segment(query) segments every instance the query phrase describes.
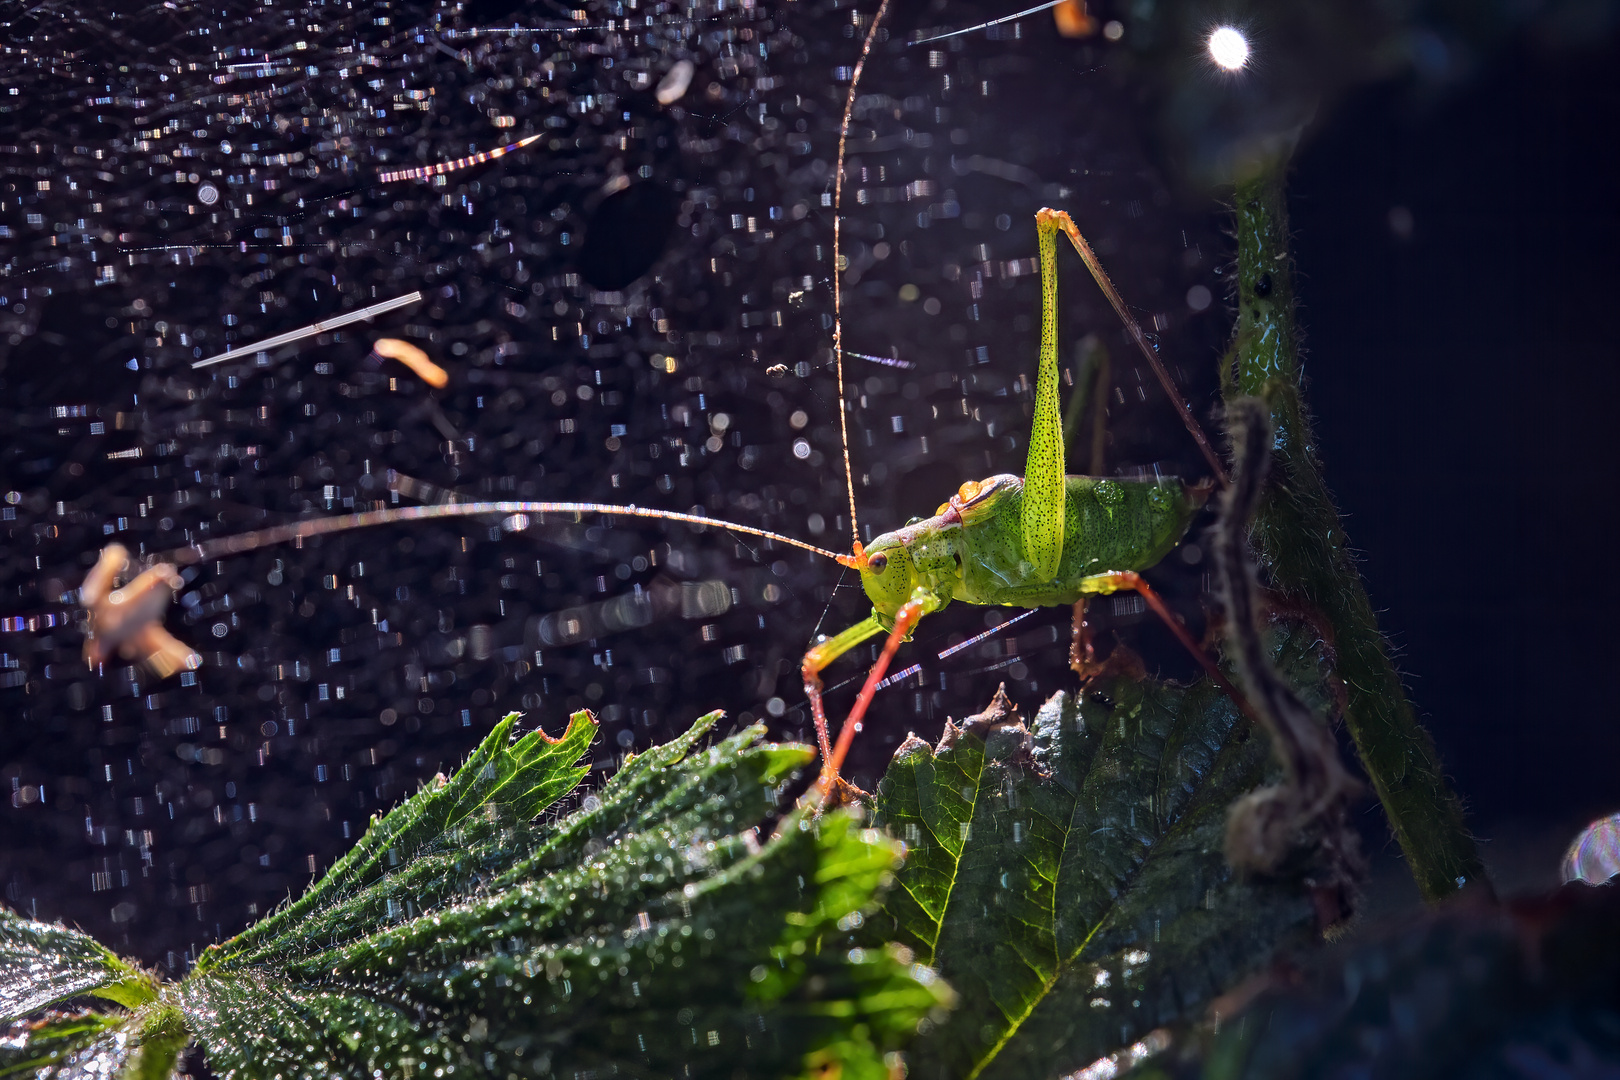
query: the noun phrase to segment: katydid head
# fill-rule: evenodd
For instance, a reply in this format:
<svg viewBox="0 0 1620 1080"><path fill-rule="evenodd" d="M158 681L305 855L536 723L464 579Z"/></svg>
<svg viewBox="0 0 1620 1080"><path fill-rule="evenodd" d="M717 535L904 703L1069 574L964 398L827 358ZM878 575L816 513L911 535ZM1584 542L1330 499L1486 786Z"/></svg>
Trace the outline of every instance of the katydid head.
<svg viewBox="0 0 1620 1080"><path fill-rule="evenodd" d="M868 548L856 542L853 555L839 555L838 562L860 572L862 585L881 621L890 625L900 608L910 599L918 582L914 564L908 549L899 533L889 533L876 538Z"/></svg>

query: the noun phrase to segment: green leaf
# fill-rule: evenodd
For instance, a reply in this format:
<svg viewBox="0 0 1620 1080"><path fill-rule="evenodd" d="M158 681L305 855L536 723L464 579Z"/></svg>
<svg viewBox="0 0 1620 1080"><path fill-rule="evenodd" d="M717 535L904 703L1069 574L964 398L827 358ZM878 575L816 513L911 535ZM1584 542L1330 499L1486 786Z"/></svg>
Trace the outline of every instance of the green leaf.
<svg viewBox="0 0 1620 1080"><path fill-rule="evenodd" d="M325 912L325 924L341 934L342 918L335 921L329 916L353 914L340 902L385 878L392 869L413 860L428 844L443 840L448 830L480 809L486 822L498 816L527 822L576 787L588 770L576 764L593 740L597 724L588 712L575 713L562 737L553 740L537 729L513 743L510 735L518 714L507 715L447 783L429 785L371 825L354 848L340 858L306 894L223 945L209 949L199 961L199 971L230 960L274 955L291 941L306 943L315 931L306 921ZM466 884L473 869L469 866L439 884L450 891ZM469 832L482 836L490 830L480 830L476 821Z"/></svg>
<svg viewBox="0 0 1620 1080"><path fill-rule="evenodd" d="M180 1054L190 1042L190 1033L185 1026L179 1010L170 1005L165 1007L156 1015L143 1017L140 1034L134 1041L134 1054L122 1073L121 1080L168 1080L175 1075L175 1068Z"/></svg>
<svg viewBox="0 0 1620 1080"><path fill-rule="evenodd" d="M129 1063L133 1050L124 1027L127 1017L88 1013L54 1014L37 1021L17 1021L0 1030L0 1077L42 1076L116 1077Z"/></svg>
<svg viewBox="0 0 1620 1080"><path fill-rule="evenodd" d="M132 1007L155 998L155 983L138 969L126 963L89 936L67 928L29 920L8 909L0 908L0 1024L12 1022L54 1003L79 995L93 995Z"/></svg>
<svg viewBox="0 0 1620 1080"><path fill-rule="evenodd" d="M759 725L701 749L719 714L707 715L682 737L632 759L599 790L585 793L571 813L547 822L532 817L575 785L594 723L581 712L562 739L542 745L531 736L513 743L505 723L443 785L425 790L373 825L356 849L286 912L209 952L180 989L179 1005L217 1075L240 1078L396 1074L390 1062L412 1062L411 1075L574 1073L665 1075L795 1074L825 1063L852 1077L885 1075L884 1061L949 994L932 973L892 950L825 947L873 898L898 862L899 846L848 816L784 819L777 835L762 839L757 828L777 807L782 785L813 756L807 747L768 744Z"/></svg>
<svg viewBox="0 0 1620 1080"><path fill-rule="evenodd" d="M122 1080L171 1080L179 1054L190 1040L178 1010L169 1002L152 1001L133 1013L49 1013L39 1020L14 1022L9 1029L0 1029L0 1078L32 1075L38 1078L118 1078Z"/></svg>
<svg viewBox="0 0 1620 1080"><path fill-rule="evenodd" d="M226 1077L299 1077L368 1076L377 1068L385 1075L415 1075L425 1062L427 1075L453 1065L459 1073L478 1075L469 1051L474 1045L442 1026L422 1023L402 1009L359 993L316 989L270 973L252 971L232 976L212 975L185 981L180 992L182 1006L207 1052L209 1068Z"/></svg>
<svg viewBox="0 0 1620 1080"><path fill-rule="evenodd" d="M1235 798L1264 780L1270 768L1268 744L1207 682L1184 689L1160 683L1115 681L1112 706L1059 694L1040 710L1031 733L1000 694L987 712L947 729L937 748L912 736L901 746L878 788L876 819L907 845L907 860L873 930L902 942L952 984L962 1001L949 1021L918 1041L911 1056L912 1077L1045 1077L1078 1069L1209 1000L1268 958L1280 944L1300 940L1314 929L1313 904L1296 883L1237 879L1221 855L1226 810ZM1298 637L1286 639L1278 661L1296 682L1320 683L1317 661Z"/></svg>

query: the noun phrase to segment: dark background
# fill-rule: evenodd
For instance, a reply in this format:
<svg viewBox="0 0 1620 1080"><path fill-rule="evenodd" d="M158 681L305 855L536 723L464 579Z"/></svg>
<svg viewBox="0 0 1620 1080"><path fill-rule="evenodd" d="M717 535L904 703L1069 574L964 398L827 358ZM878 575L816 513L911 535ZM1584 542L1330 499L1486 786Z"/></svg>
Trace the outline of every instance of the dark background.
<svg viewBox="0 0 1620 1080"><path fill-rule="evenodd" d="M1616 522L1614 420L1620 350L1612 316L1620 293L1620 153L1610 135L1620 128L1619 58L1612 37L1587 51L1541 52L1520 45L1500 53L1467 87L1433 98L1409 83L1369 87L1338 107L1300 153L1291 198L1307 336L1309 389L1327 472L1409 686L1504 881L1532 873L1546 883L1558 843L1593 817L1620 809L1620 734L1611 692L1615 669L1615 577L1607 570ZM1389 225L1395 207L1410 213L1409 239Z"/></svg>
<svg viewBox="0 0 1620 1080"><path fill-rule="evenodd" d="M859 593L814 556L684 527L555 519L513 536L490 518L352 533L196 567L167 625L206 656L196 676L155 683L126 664L85 671L70 593L109 537L146 551L384 501L388 469L418 480L399 505L461 497L615 501L714 514L841 548L849 543L830 360L831 164L861 21L839 4L630 6L626 0L574 15L551 4L110 7L97 18L49 3L10 17L1 104L0 406L5 409L0 629L0 879L8 904L85 927L124 952L170 968L300 889L380 811L459 758L509 709L554 731L582 705L604 722L595 765L672 735L709 707L808 737L796 664L810 638L865 615ZM1322 77L1291 185L1310 386L1325 467L1411 686L1504 884L1550 883L1560 848L1586 819L1618 808L1608 677L1614 352L1616 47L1602 6L1572 35L1553 20L1405 27L1420 62ZM1255 15L1255 70L1222 78L1165 28L1208 26L1196 4L1138 18L1118 45L1058 39L1046 15L919 47L908 36L1005 13L942 2L900 7L861 84L845 190L845 347L912 366L850 360L852 451L864 534L931 512L962 480L1022 469L1034 351L1033 210L1068 206L1207 418L1226 324L1224 219L1199 167L1213 122L1188 138L1186 100L1272 118L1298 106L1310 47ZM881 695L851 768L867 783L908 728L933 739L945 717L976 711L1001 680L1026 711L1069 682L1066 611L1046 610L945 661L936 652L998 623L1005 613L958 606L928 621L898 663L924 669ZM1063 262L1064 345L1095 331L1115 358L1108 468L1201 475L1198 456L1076 262ZM253 360L194 373L197 358L420 287L424 304ZM417 341L452 372L450 388L431 394L399 367L368 365L369 341L385 333ZM537 146L436 181L377 182L379 171L452 159L539 131ZM1161 631L1122 604L1097 618L1171 676L1192 672ZM1197 536L1150 575L1194 624L1202 620ZM697 71L682 101L660 106L652 88L679 58ZM857 662L830 671L834 716L849 708ZM1385 894L1406 897L1384 844ZM1185 299L1200 284L1218 301L1199 313Z"/></svg>

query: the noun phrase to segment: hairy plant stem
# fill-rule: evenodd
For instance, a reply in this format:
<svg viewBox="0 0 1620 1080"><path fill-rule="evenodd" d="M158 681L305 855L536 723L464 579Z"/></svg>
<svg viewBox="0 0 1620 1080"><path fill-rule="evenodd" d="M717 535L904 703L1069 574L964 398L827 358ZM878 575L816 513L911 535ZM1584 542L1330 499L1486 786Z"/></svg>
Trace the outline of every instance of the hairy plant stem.
<svg viewBox="0 0 1620 1080"><path fill-rule="evenodd" d="M1337 669L1347 689L1346 724L1424 898L1434 901L1473 881L1489 887L1473 838L1465 827L1460 804L1448 786L1432 741L1415 717L1347 544L1340 517L1319 472L1313 435L1300 388L1295 305L1284 189L1287 155L1282 155L1236 187L1238 314L1234 340L1222 368L1223 393L1228 400L1247 394L1262 397L1270 408L1276 433L1273 482L1261 505L1252 533L1258 557L1275 587L1315 608L1333 629Z"/></svg>

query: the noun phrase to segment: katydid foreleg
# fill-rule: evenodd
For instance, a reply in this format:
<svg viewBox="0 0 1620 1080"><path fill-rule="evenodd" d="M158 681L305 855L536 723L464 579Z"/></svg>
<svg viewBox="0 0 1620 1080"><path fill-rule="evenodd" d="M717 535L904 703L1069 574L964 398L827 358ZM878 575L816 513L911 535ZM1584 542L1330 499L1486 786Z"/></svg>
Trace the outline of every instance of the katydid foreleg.
<svg viewBox="0 0 1620 1080"><path fill-rule="evenodd" d="M908 639L922 616L944 605L921 587L897 609L884 646L868 673L854 705L840 729L836 745L830 745L819 671L850 649L885 629L876 613L832 638L819 643L807 652L801 667L806 695L810 703L823 763L823 782L836 779L855 735L899 645Z"/></svg>

